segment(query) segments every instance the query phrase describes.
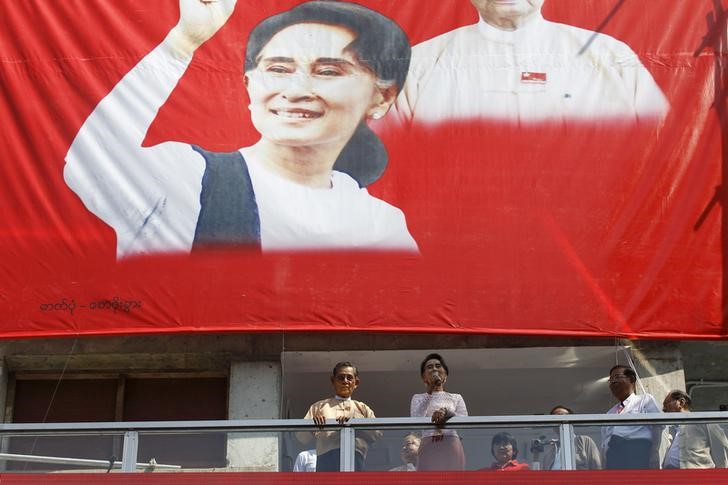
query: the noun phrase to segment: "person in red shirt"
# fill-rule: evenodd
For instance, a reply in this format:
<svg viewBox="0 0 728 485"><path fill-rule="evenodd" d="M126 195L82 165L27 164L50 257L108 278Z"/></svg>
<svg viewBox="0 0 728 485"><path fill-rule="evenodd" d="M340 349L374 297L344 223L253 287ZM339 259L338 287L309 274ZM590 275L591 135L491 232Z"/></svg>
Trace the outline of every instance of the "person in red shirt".
<svg viewBox="0 0 728 485"><path fill-rule="evenodd" d="M496 461L488 468L484 468L480 470L503 471L511 471L530 470L529 464L524 463L520 463L516 460L518 453L518 448L516 439L509 433L505 432L499 432L493 438L491 444L491 452Z"/></svg>

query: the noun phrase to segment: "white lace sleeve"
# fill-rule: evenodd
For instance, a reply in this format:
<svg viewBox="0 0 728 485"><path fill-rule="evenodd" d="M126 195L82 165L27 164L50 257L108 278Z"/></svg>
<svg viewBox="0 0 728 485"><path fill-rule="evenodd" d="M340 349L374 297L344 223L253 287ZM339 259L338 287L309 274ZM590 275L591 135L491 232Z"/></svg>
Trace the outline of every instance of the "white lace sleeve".
<svg viewBox="0 0 728 485"><path fill-rule="evenodd" d="M410 408L410 416L415 417L422 417L427 416L425 415L427 403L426 394L416 394L412 396Z"/></svg>
<svg viewBox="0 0 728 485"><path fill-rule="evenodd" d="M456 405L455 414L457 416L468 416L468 413L465 402L461 395L458 394L457 397L458 397Z"/></svg>

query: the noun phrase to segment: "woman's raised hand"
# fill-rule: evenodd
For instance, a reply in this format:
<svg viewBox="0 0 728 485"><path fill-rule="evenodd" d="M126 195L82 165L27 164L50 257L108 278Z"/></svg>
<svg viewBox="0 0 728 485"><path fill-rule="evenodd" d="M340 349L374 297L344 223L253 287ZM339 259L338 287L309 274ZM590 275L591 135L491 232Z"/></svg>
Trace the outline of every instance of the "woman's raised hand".
<svg viewBox="0 0 728 485"><path fill-rule="evenodd" d="M232 14L237 0L180 0L180 19L178 23L170 32L165 41L170 48L179 56L190 56L201 45L210 38L222 27Z"/></svg>

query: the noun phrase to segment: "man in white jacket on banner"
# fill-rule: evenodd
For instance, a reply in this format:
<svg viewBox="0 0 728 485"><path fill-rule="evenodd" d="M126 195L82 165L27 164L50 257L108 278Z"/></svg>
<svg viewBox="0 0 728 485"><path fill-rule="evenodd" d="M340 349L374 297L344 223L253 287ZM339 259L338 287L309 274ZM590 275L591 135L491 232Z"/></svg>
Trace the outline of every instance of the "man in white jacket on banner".
<svg viewBox="0 0 728 485"><path fill-rule="evenodd" d="M397 102L397 111L401 122L434 123L455 119L494 119L517 123L574 120L613 120L620 121L655 120L664 116L668 108L667 100L653 78L628 45L608 35L546 20L540 13L545 0L470 0L480 15L479 22L450 31L414 46L408 81Z"/></svg>

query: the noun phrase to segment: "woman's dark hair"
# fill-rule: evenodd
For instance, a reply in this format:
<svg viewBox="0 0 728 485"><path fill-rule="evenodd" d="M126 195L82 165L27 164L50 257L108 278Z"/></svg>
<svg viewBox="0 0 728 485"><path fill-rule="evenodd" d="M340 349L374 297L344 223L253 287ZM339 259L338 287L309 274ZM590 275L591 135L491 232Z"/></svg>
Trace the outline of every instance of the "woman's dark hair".
<svg viewBox="0 0 728 485"><path fill-rule="evenodd" d="M513 451L512 459L516 459L518 454L518 448L516 439L508 432L500 432L493 436L491 443L491 453L495 458L495 454L493 448L502 444L511 444Z"/></svg>
<svg viewBox="0 0 728 485"><path fill-rule="evenodd" d="M373 72L379 80L396 84L397 93L402 89L408 72L411 55L411 47L406 35L394 21L379 13L358 4L327 0L313 0L301 4L291 9L267 18L258 24L249 34L245 57L245 71L248 72L257 66L261 51L274 35L287 27L302 23L319 23L344 27L353 32L356 38L346 48L354 53L358 61ZM361 187L369 185L378 179L386 168L388 157L386 150L380 139L362 121L338 157L333 169L347 173L358 182Z"/></svg>
<svg viewBox="0 0 728 485"><path fill-rule="evenodd" d="M345 27L355 34L355 38L347 48L354 53L361 63L372 70L379 79L394 83L400 91L407 76L411 54L411 48L406 35L394 21L379 13L358 4L327 0L315 0L303 3L291 9L267 18L258 24L250 33L246 47L245 64L245 72L255 68L258 64L260 53L273 36L287 27L303 23L319 23Z"/></svg>
<svg viewBox="0 0 728 485"><path fill-rule="evenodd" d="M631 368L623 365L615 365L610 369L609 374L610 376L614 370L621 369L623 374L631 381L629 382L635 383L636 381L637 376L635 371Z"/></svg>
<svg viewBox="0 0 728 485"><path fill-rule="evenodd" d="M432 353L427 355L421 363L420 368L420 373L421 377L424 374L427 361L434 359L438 360L448 376L449 376L449 369L445 361L441 355L437 353Z"/></svg>
<svg viewBox="0 0 728 485"><path fill-rule="evenodd" d="M674 390L669 393L669 398L676 401L683 400L684 404L684 407L690 410L692 404L692 400L688 394L680 390Z"/></svg>

